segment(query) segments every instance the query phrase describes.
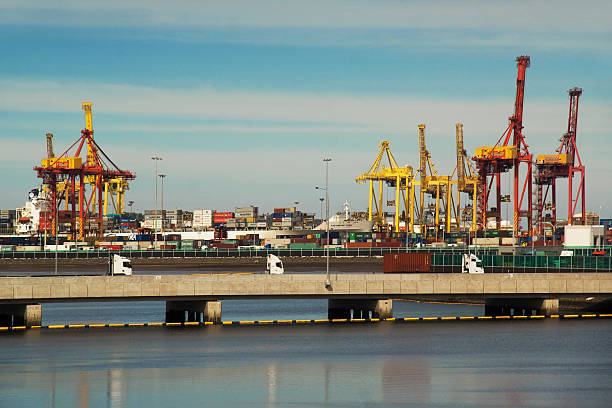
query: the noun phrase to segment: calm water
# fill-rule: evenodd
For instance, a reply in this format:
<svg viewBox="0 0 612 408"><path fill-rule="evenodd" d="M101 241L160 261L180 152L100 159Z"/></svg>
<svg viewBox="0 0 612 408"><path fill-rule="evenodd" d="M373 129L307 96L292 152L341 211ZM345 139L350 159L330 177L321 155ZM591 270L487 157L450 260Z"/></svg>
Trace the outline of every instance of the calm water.
<svg viewBox="0 0 612 408"><path fill-rule="evenodd" d="M316 407L483 406L609 407L612 397L612 320L556 320L548 319L543 321L507 321L391 323L344 325L241 326L218 326L202 328L146 328L35 330L0 336L0 407ZM162 322L166 308L162 302L43 304L43 324ZM223 301L223 320L312 319L327 317L326 300L259 301ZM396 301L393 308L395 317L482 315L483 306L410 303Z"/></svg>
<svg viewBox="0 0 612 408"><path fill-rule="evenodd" d="M0 336L0 407L19 407L283 407L484 406L568 406L608 406L612 395L612 325L609 320L549 321L390 323L356 325L234 326L195 328L146 328L39 330ZM162 321L163 305L155 301L129 304L111 303L80 305L43 305L44 323L91 322ZM287 303L287 309L276 301L223 302L224 320L282 318L325 318L325 302L300 300ZM394 302L396 315L476 315L482 308L468 305L436 305Z"/></svg>

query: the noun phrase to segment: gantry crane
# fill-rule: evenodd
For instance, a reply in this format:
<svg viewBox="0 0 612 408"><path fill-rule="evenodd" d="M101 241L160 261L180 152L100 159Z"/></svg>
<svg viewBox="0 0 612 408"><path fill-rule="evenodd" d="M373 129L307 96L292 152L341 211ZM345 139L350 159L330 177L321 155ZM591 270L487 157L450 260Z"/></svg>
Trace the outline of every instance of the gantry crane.
<svg viewBox="0 0 612 408"><path fill-rule="evenodd" d="M369 196L368 221L375 221L378 226L386 226L384 208L384 204L388 206L394 207L395 212L394 219L394 230L399 232L401 202L403 201L405 210L407 231L414 232L414 218L413 207L414 199L413 170L411 166L399 167L390 150L388 141L384 141L379 144L379 152L374 162L367 171L356 178L356 183L362 183L369 182ZM395 201L383 202L383 183L395 188ZM378 181L378 201L376 198L374 183ZM388 167L385 168L384 157L387 157ZM375 206L377 212L373 212Z"/></svg>
<svg viewBox="0 0 612 408"><path fill-rule="evenodd" d="M129 190L129 181L121 176L104 180L104 196L103 215L108 215L109 203L113 205L114 214L123 214L125 206L124 194ZM85 113L85 129L93 133L92 102L82 102L82 108ZM95 164L95 158L97 155L97 149L92 137L92 142L87 142L87 165L91 166ZM86 180L93 188L97 183L97 176L91 176ZM94 197L95 200L95 192Z"/></svg>
<svg viewBox="0 0 612 408"><path fill-rule="evenodd" d="M518 236L519 226L521 218L527 218L527 234L532 235L532 156L529 152L522 130L523 109L526 69L530 64L530 56L518 56L516 60L518 70L516 84L516 93L514 114L509 119L509 125L493 147L487 146L476 149L474 160L476 161L479 176L477 204L477 222L479 230L486 229L487 217L495 216L497 229L501 228L501 204L502 200L500 175L514 168L514 183L513 196L514 218L513 228L515 236ZM496 210L488 210L488 203L493 180L496 184ZM521 178L519 169L520 163L525 163L527 168L523 175L522 189L519 184ZM526 208L523 207L523 202L526 197L528 202Z"/></svg>
<svg viewBox="0 0 612 408"><path fill-rule="evenodd" d="M544 235L544 210L551 210L550 223L555 226L557 218L556 191L556 178L568 178L568 209L567 222L571 226L578 202L581 202L582 220L583 226L586 221L584 214L585 208L585 169L577 149L576 138L578 114L578 103L582 92L581 88L574 87L568 91L569 97L569 109L567 131L560 140L562 145L556 150L557 154L541 155L536 156L536 170L534 178L536 186L536 228L539 235ZM573 188L573 178L575 173L580 173L578 188L574 197Z"/></svg>
<svg viewBox="0 0 612 408"><path fill-rule="evenodd" d="M101 236L103 232L103 189L104 183L117 178L131 180L136 177L133 173L119 169L94 140L91 122L91 103L84 103L83 107L86 113L86 127L81 131L81 135L61 156L42 159L41 166L33 167L39 178L43 179L45 189L51 197L47 197L51 202L51 230L55 232L55 225L60 220L56 219L57 208L65 201L66 209L70 205L70 210L64 212L60 218L67 220L71 225L72 240L83 240L88 235ZM84 164L81 156L82 147L87 144L87 156ZM91 186L91 192L86 194L86 185ZM72 149L76 146L76 150L71 154Z"/></svg>
<svg viewBox="0 0 612 408"><path fill-rule="evenodd" d="M477 194L478 176L475 171L464 147L463 136L463 123L456 123L456 166L453 172L457 174L457 190L456 213L456 219L458 230L467 230L466 221L470 221L470 231L476 231L476 212L474 208L477 201ZM467 194L468 199L472 201L472 204L461 207L461 193Z"/></svg>
<svg viewBox="0 0 612 408"><path fill-rule="evenodd" d="M441 201L445 212L445 231L449 234L451 225L451 193L453 181L451 176L439 176L432 162L430 152L427 150L425 142L425 124L418 125L419 149L419 166L417 174L420 174L419 191L418 220L421 226L421 232L423 233L423 225L427 229L425 214L424 199L425 193L435 199L435 209L433 225L435 229L435 237L437 240L440 221L440 205Z"/></svg>

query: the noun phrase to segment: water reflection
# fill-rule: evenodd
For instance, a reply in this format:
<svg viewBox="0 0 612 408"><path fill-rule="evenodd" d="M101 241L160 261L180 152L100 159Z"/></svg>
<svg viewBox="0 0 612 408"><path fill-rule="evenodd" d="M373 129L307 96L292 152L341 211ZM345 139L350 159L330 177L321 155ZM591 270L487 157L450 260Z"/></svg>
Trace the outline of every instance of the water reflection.
<svg viewBox="0 0 612 408"><path fill-rule="evenodd" d="M290 405L321 406L408 405L465 406L584 406L605 405L611 396L612 360L609 350L612 327L605 321L573 321L369 325L357 326L326 326L218 327L192 330L144 329L126 330L40 331L0 337L0 405L25 407L70 406L84 407L209 406L256 406L281 407Z"/></svg>

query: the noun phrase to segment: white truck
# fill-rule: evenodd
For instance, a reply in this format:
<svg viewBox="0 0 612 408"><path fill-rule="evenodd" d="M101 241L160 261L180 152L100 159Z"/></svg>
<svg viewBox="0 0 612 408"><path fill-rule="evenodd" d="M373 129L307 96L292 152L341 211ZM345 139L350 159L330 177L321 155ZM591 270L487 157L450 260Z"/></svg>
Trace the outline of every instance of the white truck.
<svg viewBox="0 0 612 408"><path fill-rule="evenodd" d="M461 273L477 274L484 274L484 269L482 265L482 261L474 254L470 253L471 254L462 254L462 268Z"/></svg>
<svg viewBox="0 0 612 408"><path fill-rule="evenodd" d="M121 256L116 254L113 254L109 262L109 275L112 276L118 275L131 276L132 274L132 265L130 259Z"/></svg>
<svg viewBox="0 0 612 408"><path fill-rule="evenodd" d="M283 274L284 272L284 268L281 260L277 256L272 254L268 254L267 256L266 271L267 274Z"/></svg>

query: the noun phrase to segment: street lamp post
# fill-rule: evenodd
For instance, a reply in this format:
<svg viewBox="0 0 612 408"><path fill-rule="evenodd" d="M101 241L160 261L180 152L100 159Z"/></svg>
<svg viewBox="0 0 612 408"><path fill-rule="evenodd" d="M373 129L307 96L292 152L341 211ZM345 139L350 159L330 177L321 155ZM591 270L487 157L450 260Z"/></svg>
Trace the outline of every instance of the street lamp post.
<svg viewBox="0 0 612 408"><path fill-rule="evenodd" d="M161 232L164 237L164 241L165 243L164 228L164 179L166 176L166 174L159 174L159 178L161 178Z"/></svg>
<svg viewBox="0 0 612 408"><path fill-rule="evenodd" d="M162 160L162 158L160 157L155 156L150 159L154 160L155 164L155 208L154 229L154 240L153 249L155 249L156 238L157 228L157 208L158 193L157 189L158 169L158 161Z"/></svg>
<svg viewBox="0 0 612 408"><path fill-rule="evenodd" d="M325 199L326 198L321 197L320 199L319 197L320 203L320 215L322 221L323 218L323 203Z"/></svg>
<svg viewBox="0 0 612 408"><path fill-rule="evenodd" d="M326 277L325 286L328 290L331 286L329 271L329 251L330 239L329 216L329 199L328 178L328 174L329 162L333 159L329 158L324 158L323 161L325 163L326 169L325 188L315 187L316 189L320 189L325 190L326 212L326 239L327 243L326 248Z"/></svg>

